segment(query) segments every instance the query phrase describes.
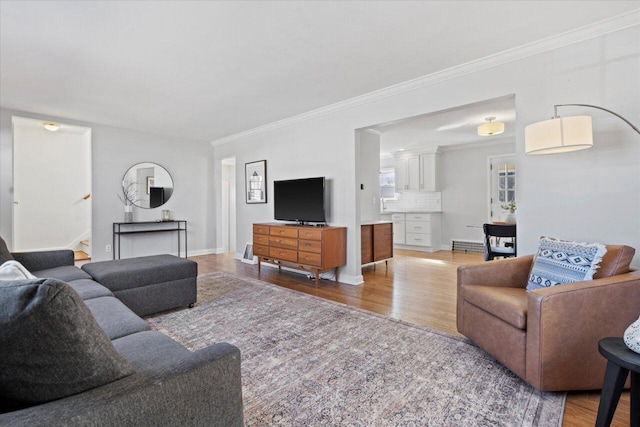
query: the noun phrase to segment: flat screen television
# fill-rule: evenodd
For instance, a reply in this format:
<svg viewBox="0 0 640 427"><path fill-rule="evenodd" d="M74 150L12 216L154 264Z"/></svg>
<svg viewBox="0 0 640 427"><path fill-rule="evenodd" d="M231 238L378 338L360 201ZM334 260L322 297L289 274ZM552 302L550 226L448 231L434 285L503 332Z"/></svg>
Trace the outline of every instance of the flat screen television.
<svg viewBox="0 0 640 427"><path fill-rule="evenodd" d="M311 178L274 181L274 216L276 220L295 221L301 224L309 222L323 223L326 221L325 216L325 177L315 177Z"/></svg>

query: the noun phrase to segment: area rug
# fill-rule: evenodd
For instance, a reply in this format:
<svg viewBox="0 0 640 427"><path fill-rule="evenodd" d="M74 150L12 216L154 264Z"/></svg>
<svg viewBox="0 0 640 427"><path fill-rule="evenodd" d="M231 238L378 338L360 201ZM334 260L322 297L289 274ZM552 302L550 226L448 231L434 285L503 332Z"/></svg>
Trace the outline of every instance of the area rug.
<svg viewBox="0 0 640 427"><path fill-rule="evenodd" d="M216 273L198 277L198 302L194 308L176 311L149 318L152 327L172 337L193 351L217 342L228 342L239 347L242 353L242 376L245 424L252 426L560 426L566 394L538 392L465 339L403 322L266 283L223 273Z"/></svg>

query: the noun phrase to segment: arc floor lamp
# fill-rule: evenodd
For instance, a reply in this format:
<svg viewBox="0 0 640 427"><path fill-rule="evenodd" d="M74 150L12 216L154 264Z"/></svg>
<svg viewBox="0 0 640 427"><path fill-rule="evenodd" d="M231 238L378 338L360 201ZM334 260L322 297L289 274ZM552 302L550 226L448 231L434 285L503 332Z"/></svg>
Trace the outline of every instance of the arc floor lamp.
<svg viewBox="0 0 640 427"><path fill-rule="evenodd" d="M605 111L619 118L625 122L640 135L640 130L628 120L620 115L608 109L594 105L584 104L559 104L554 106L554 116L552 119L531 124L525 127L525 151L527 155L537 155L563 153L591 148L593 144L592 121L591 116L581 116L559 117L557 111L558 107L576 106L593 108Z"/></svg>

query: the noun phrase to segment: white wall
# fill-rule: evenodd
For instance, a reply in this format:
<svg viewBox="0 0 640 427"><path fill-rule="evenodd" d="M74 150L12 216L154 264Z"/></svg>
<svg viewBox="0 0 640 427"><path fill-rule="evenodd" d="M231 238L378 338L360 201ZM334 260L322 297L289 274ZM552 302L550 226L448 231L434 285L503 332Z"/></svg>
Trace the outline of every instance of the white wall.
<svg viewBox="0 0 640 427"><path fill-rule="evenodd" d="M360 140L358 160L359 160L359 177L358 184L360 200L360 217L361 221L379 221L380 215L380 136L366 131L358 131Z"/></svg>
<svg viewBox="0 0 640 427"><path fill-rule="evenodd" d="M93 204L92 221L92 260L109 260L113 254L105 252L105 246L112 243L112 223L124 221L124 208L116 195L122 192L121 182L124 174L133 164L141 162L155 162L165 167L172 176L175 186L171 199L161 207L153 209L134 208L134 220L140 221L145 220L154 221L160 219L162 209L172 210L172 219L184 219L188 221L189 229L188 239L190 255L213 252L215 245L215 228L210 214L213 210L210 188L213 177L211 169L212 159L212 149L208 143L85 122L18 111L1 109L0 116L0 233L11 249L12 211L12 186L13 172L12 167L13 145L11 118L14 115L90 127L92 131L92 199ZM123 257L176 252L177 246L175 233L140 235L128 239L129 243L123 243Z"/></svg>
<svg viewBox="0 0 640 427"><path fill-rule="evenodd" d="M348 226L348 265L342 270L348 280L356 280L359 274L356 253L360 249L356 227L359 213L356 179L359 173L355 159L355 129L508 95L515 95L517 123L516 149L519 172L518 191L518 224L519 254L534 253L540 234L566 239L627 244L640 249L640 137L621 121L594 110L567 109L567 115L586 113L594 116L594 149L561 155L529 157L524 154L524 126L551 117L554 103L589 103L609 108L637 122L640 111L640 26L636 26L504 63L492 62L493 66L482 63L471 73L472 65L452 78L423 79L409 88L367 101L353 102L342 108L325 109L323 113L272 125L262 131L248 132L215 147L215 159L236 155L240 162L268 159L270 192L273 180L325 174L334 180L332 200L333 224ZM240 241L250 239L251 223L273 219L270 203L266 205L238 206L238 236ZM634 260L634 265L640 265L640 252ZM219 169L215 179L220 182Z"/></svg>
<svg viewBox="0 0 640 427"><path fill-rule="evenodd" d="M516 150L514 144L506 142L502 144L452 150L443 149L440 156L440 186L442 194L442 245L449 245L452 239L483 241L482 224L488 221L489 190L488 185L488 156L512 153Z"/></svg>

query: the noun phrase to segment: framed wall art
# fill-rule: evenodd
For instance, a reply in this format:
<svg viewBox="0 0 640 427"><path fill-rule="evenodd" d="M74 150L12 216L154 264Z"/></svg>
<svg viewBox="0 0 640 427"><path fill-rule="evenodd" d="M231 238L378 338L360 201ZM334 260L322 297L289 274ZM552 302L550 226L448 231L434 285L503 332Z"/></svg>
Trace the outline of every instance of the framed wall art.
<svg viewBox="0 0 640 427"><path fill-rule="evenodd" d="M245 164L245 189L246 203L250 204L267 203L266 159Z"/></svg>

